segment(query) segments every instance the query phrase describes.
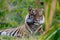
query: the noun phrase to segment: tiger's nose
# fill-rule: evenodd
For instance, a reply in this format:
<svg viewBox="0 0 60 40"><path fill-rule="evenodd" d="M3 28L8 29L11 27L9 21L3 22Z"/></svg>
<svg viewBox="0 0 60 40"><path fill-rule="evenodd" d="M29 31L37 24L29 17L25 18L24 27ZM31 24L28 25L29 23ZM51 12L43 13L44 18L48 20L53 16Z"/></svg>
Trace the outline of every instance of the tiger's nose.
<svg viewBox="0 0 60 40"><path fill-rule="evenodd" d="M38 18L37 20L34 21L37 22L38 22Z"/></svg>
<svg viewBox="0 0 60 40"><path fill-rule="evenodd" d="M37 22L39 19L36 19Z"/></svg>

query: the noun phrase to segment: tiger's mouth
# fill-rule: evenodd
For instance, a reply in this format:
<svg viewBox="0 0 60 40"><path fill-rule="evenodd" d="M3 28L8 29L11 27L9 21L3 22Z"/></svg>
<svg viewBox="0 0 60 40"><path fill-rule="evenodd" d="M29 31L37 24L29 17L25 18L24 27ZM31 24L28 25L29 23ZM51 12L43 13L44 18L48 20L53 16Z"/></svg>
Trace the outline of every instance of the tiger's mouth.
<svg viewBox="0 0 60 40"><path fill-rule="evenodd" d="M40 24L38 23L34 23L34 25L38 26Z"/></svg>

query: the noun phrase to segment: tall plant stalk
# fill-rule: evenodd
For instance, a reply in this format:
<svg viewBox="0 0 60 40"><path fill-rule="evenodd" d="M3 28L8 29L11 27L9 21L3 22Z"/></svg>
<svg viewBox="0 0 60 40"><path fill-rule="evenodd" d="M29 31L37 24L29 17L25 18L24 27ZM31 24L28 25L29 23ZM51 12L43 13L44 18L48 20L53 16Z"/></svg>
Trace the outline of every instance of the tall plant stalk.
<svg viewBox="0 0 60 40"><path fill-rule="evenodd" d="M36 0L36 4L38 9L40 9L40 0Z"/></svg>
<svg viewBox="0 0 60 40"><path fill-rule="evenodd" d="M44 0L45 12L45 23L46 29L48 26L48 19L47 21L48 13L48 5Z"/></svg>
<svg viewBox="0 0 60 40"><path fill-rule="evenodd" d="M46 5L45 10L46 10L45 13L46 25L46 33L51 26L53 21L53 17L55 13L56 3L57 0L52 0L51 8L50 13L49 19L47 20L48 15L47 17L48 9L48 5Z"/></svg>

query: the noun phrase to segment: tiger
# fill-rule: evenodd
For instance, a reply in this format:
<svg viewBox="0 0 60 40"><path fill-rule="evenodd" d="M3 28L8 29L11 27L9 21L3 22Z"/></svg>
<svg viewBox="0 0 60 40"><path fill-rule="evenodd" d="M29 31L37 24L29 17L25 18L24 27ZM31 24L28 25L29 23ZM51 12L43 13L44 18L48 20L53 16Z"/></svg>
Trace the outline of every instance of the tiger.
<svg viewBox="0 0 60 40"><path fill-rule="evenodd" d="M17 37L30 36L30 34L34 34L34 32L35 32L37 27L41 26L44 22L44 16L42 15L42 11L38 11L37 9L32 9L34 8L30 7L28 9L29 12L26 16L25 21L25 25L24 25L20 27L20 26L16 28L11 28L3 30L0 30L0 35L13 36ZM39 29L40 34L42 30L43 31L42 27L40 28ZM28 30L28 32L24 32L27 30Z"/></svg>
<svg viewBox="0 0 60 40"><path fill-rule="evenodd" d="M26 18L25 18L25 25L27 29L32 34L34 34L37 29L41 35L43 33L43 28L42 28L42 25L44 24L45 21L44 15L42 14L43 13L44 9L39 9L39 10L38 9L34 9L31 6L28 8L29 14L27 14ZM39 27L39 28L38 28ZM37 28L38 28L38 29Z"/></svg>

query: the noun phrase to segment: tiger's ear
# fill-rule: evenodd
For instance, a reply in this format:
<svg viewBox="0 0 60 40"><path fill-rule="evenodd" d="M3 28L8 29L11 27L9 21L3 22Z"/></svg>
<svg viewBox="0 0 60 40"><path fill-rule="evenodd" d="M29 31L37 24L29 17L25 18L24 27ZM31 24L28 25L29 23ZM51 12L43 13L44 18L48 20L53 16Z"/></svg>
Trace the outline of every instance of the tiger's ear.
<svg viewBox="0 0 60 40"><path fill-rule="evenodd" d="M31 11L32 9L31 5L30 7L29 5L28 11Z"/></svg>
<svg viewBox="0 0 60 40"><path fill-rule="evenodd" d="M39 13L42 14L44 11L43 7L42 10L41 8Z"/></svg>

